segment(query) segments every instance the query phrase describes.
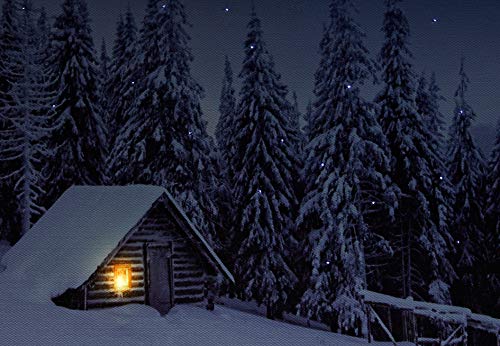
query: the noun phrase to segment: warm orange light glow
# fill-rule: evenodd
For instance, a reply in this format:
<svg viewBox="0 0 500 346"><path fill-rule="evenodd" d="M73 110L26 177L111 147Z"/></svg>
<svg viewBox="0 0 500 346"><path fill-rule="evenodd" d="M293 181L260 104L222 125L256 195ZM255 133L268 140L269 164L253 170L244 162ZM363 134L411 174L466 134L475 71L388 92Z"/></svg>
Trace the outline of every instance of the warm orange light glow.
<svg viewBox="0 0 500 346"><path fill-rule="evenodd" d="M120 293L129 289L130 289L131 285L131 269L130 265L115 265L114 268L114 286L116 291L120 292Z"/></svg>

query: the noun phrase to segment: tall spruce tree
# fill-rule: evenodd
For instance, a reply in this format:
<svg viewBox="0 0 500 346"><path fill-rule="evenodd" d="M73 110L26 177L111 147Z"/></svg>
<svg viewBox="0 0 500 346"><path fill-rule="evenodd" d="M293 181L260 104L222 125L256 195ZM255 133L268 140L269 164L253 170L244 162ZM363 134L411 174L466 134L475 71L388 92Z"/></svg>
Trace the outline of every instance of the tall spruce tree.
<svg viewBox="0 0 500 346"><path fill-rule="evenodd" d="M469 81L464 69L464 60L462 59L460 70L460 83L455 95L455 107L452 124L450 128L448 150L447 156L448 160L449 177L454 188L455 200L453 207L453 224L452 228L454 233L456 253L454 257L454 265L459 278L453 287L453 299L455 304L477 308L476 286L476 274L485 238L483 229L484 225L483 202L481 192L485 174L485 162L482 154L476 145L470 132L471 125L476 116L473 110L466 100L466 93Z"/></svg>
<svg viewBox="0 0 500 346"><path fill-rule="evenodd" d="M110 151L112 151L119 131L125 124L127 120L126 115L129 111L136 95L138 78L137 33L137 28L133 14L129 6L125 14L125 20L121 15L117 23L116 35L109 72L110 76L106 85L106 93L109 97L108 140L110 144ZM114 178L112 172L109 173L112 182Z"/></svg>
<svg viewBox="0 0 500 346"><path fill-rule="evenodd" d="M51 72L56 83L57 96L53 106L56 113L57 130L53 131L47 143L48 149L53 151L53 156L46 168L46 197L45 206L50 206L66 189L75 184L99 184L103 181L106 138L101 108L99 104L99 77L98 64L92 38L87 7L84 0L65 0L62 5L62 13L56 17L51 39L51 49L48 61L52 68Z"/></svg>
<svg viewBox="0 0 500 346"><path fill-rule="evenodd" d="M307 227L308 231L303 252L307 256L309 283L300 305L302 312L329 325L333 331L366 334L365 315L359 291L367 288L364 246L365 240L373 230L368 225L368 214L387 208L390 180L388 175L389 163L384 135L371 106L360 94L360 86L374 75L375 68L363 43L364 35L353 18L354 5L348 0L332 0L330 7L330 25L323 42L330 42L322 51L322 60L330 62L321 66L316 75L316 97L314 119L307 150L306 168L307 188L298 219L299 228Z"/></svg>
<svg viewBox="0 0 500 346"><path fill-rule="evenodd" d="M500 296L500 276L497 269L500 265L500 168L500 118L497 125L496 141L490 159L488 167L487 185L486 202L486 227L485 242L482 253L480 267L486 269L482 276L483 277L479 303L480 307L480 311L493 316L497 318L500 317L500 303L497 298Z"/></svg>
<svg viewBox="0 0 500 346"><path fill-rule="evenodd" d="M447 203L434 187L440 185L442 174L437 168L436 161L440 159L433 150L429 141L432 137L425 120L419 113L415 101L415 78L411 61L412 55L409 49L409 23L403 12L398 6L399 0L386 0L386 11L384 17L383 31L385 36L380 58L382 70L382 90L376 98L379 108L381 124L388 141L391 154L391 167L393 181L402 190L394 223L391 228L391 241L395 252L392 263L388 268L384 290L388 293L405 297L412 296L424 300L431 299L436 302L450 303L449 288L454 272L448 257L452 242L446 214Z"/></svg>
<svg viewBox="0 0 500 346"><path fill-rule="evenodd" d="M295 171L297 166L293 140L293 132L288 115L289 104L286 98L287 91L275 69L269 52L264 41L260 21L253 8L244 47L245 56L241 73L242 86L234 130L235 154L232 159L232 166L235 170L234 187L237 214L233 230L237 243L235 267L242 296L266 305L268 318L279 317L297 280L288 263L288 241L293 221L293 212L296 208L297 204L294 188Z"/></svg>
<svg viewBox="0 0 500 346"><path fill-rule="evenodd" d="M18 54L20 47L18 37L16 33L16 28L19 24L16 9L18 4L13 0L4 0L2 6L2 11L0 35L0 112L3 116L0 117L0 141L4 142L11 139L11 134L16 131L12 123L6 119L5 108L9 102L13 102L9 98L9 93L15 80L16 73L10 69L10 60L12 55ZM17 210L17 201L14 186L15 177L9 177L9 173L18 165L16 157L12 159L0 161L0 177L4 177L0 181L0 209L0 239L8 239L12 244L18 240L21 232L19 226Z"/></svg>
<svg viewBox="0 0 500 346"><path fill-rule="evenodd" d="M190 64L194 58L188 45L190 38L186 31L188 25L183 4L178 0L149 0L141 33L140 52L137 59L137 79L134 84L135 92L137 96L126 115L127 122L120 128L110 160L110 166L114 181L120 184L139 183L160 185L167 188L184 208L195 224L212 244L217 246L215 227L218 216L217 208L212 198L215 174L210 155L211 147L200 105L202 94L202 87L192 78Z"/></svg>
<svg viewBox="0 0 500 346"><path fill-rule="evenodd" d="M224 166L228 169L227 165L231 160L234 151L233 138L232 132L236 109L236 104L235 91L233 85L233 73L230 62L227 56L225 58L225 65L223 82L222 86L219 110L220 112L220 117L216 129L215 135L223 162Z"/></svg>
<svg viewBox="0 0 500 346"><path fill-rule="evenodd" d="M41 7L39 11L40 12L38 18L36 22L36 31L37 43L42 59L46 59L48 53L50 41L49 42L50 32L50 28L45 8Z"/></svg>
<svg viewBox="0 0 500 346"><path fill-rule="evenodd" d="M219 109L220 113L220 117L216 129L215 135L218 145L218 160L217 164L218 178L220 182L217 195L217 202L219 207L221 224L220 236L224 251L224 256L229 262L232 258L231 253L233 238L230 230L233 225L234 205L231 182L234 174L230 165L234 152L234 138L233 134L236 109L236 102L235 91L233 85L233 73L230 62L226 55L225 60L224 77L222 82L222 86Z"/></svg>
<svg viewBox="0 0 500 346"><path fill-rule="evenodd" d="M51 96L43 56L43 46L39 46L40 34L35 28L32 3L28 0L24 0L19 7L19 19L16 28L16 41L18 45L17 49L10 50L4 63L10 72L10 87L8 92L1 97L2 103L0 118L11 125L9 131L0 134L0 161L10 163L9 168L3 178L13 177L14 182L13 187L16 194L17 208L9 210L12 213L19 213L20 219L20 236L24 235L30 228L36 216L40 215L44 210L40 203L41 196L44 192L42 188L41 163L48 157L41 137L46 135L48 131L47 125Z"/></svg>
<svg viewBox="0 0 500 346"><path fill-rule="evenodd" d="M304 121L304 125L302 129L304 136L304 143L306 144L311 140L310 135L312 132L313 126L312 122L312 118L313 108L312 101L309 101L306 107L306 111L303 116Z"/></svg>
<svg viewBox="0 0 500 346"><path fill-rule="evenodd" d="M108 131L111 122L110 117L109 96L107 86L108 82L110 78L110 59L107 52L106 43L103 37L101 44L99 64L99 103L101 110L101 117L105 127ZM107 138L108 142L106 144L106 151L109 152L111 144L109 142L109 135Z"/></svg>

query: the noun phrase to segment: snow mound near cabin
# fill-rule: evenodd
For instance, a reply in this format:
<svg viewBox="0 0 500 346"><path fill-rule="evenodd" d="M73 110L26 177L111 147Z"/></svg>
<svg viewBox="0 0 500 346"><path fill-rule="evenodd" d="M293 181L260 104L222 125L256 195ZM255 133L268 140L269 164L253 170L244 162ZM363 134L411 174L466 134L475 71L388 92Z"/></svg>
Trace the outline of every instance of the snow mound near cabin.
<svg viewBox="0 0 500 346"><path fill-rule="evenodd" d="M194 346L198 345L211 346L282 346L355 346L368 345L366 340L305 328L267 319L217 305L215 311L211 312L198 305L177 305L165 317L161 317L154 309L143 305L129 305L119 308L85 311L70 310L45 303L41 304L0 300L0 343L8 345L131 345ZM385 346L390 344L374 342L373 346Z"/></svg>
<svg viewBox="0 0 500 346"><path fill-rule="evenodd" d="M9 286L11 297L19 291L24 299L42 303L70 288L76 288L85 282L120 241L136 224L152 205L165 191L162 187L139 185L127 186L75 186L67 190L22 239L3 256L1 264L7 267L0 277L0 286Z"/></svg>

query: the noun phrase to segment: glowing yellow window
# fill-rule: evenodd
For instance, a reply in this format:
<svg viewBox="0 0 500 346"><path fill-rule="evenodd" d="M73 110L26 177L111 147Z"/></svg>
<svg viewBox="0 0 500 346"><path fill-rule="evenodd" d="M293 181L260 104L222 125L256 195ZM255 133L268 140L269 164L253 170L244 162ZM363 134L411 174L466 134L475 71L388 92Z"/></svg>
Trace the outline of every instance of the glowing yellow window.
<svg viewBox="0 0 500 346"><path fill-rule="evenodd" d="M114 268L114 286L116 291L121 293L122 292L130 289L131 287L131 266L129 265L115 265Z"/></svg>

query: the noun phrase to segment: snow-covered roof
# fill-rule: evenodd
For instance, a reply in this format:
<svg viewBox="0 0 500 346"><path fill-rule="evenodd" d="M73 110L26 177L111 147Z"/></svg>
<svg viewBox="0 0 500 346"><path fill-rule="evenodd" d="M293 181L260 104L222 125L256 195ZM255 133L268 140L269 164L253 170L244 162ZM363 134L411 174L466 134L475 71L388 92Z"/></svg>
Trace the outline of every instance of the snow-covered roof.
<svg viewBox="0 0 500 346"><path fill-rule="evenodd" d="M7 281L10 287L22 285L22 295L42 301L60 294L69 288L76 288L86 281L89 277L127 234L141 219L159 198L165 194L186 220L194 233L221 270L232 280L232 276L225 266L167 191L162 187L141 185L132 185L128 186L75 186L67 190L21 240L3 256L2 262L7 268L0 276L0 287Z"/></svg>

